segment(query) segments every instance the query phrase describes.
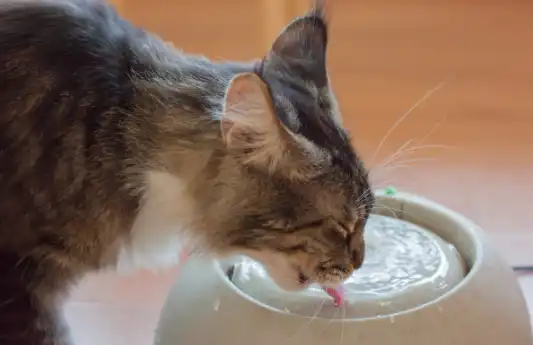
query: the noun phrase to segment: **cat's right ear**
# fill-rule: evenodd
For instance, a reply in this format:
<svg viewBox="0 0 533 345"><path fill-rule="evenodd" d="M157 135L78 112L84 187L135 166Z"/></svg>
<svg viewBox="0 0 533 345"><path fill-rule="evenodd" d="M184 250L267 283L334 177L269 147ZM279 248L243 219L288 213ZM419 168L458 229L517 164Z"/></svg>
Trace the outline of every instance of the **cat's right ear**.
<svg viewBox="0 0 533 345"><path fill-rule="evenodd" d="M277 117L272 98L268 87L262 79L255 73L241 73L234 77L227 88L220 120L222 138L229 152L243 164L257 168L270 173L279 172L292 179L307 179L314 173L314 166L325 161L323 152L310 142L288 130Z"/></svg>
<svg viewBox="0 0 533 345"><path fill-rule="evenodd" d="M242 73L236 75L231 81L226 91L223 108L220 121L223 140L229 150L237 154L245 164L250 164L273 171L285 153L286 132L276 116L271 95L267 86L256 73Z"/></svg>

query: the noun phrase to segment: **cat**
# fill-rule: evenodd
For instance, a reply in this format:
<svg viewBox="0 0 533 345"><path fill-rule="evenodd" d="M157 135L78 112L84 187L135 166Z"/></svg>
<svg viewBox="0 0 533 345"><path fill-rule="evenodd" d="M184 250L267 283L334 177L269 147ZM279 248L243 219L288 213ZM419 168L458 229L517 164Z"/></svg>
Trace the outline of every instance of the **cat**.
<svg viewBox="0 0 533 345"><path fill-rule="evenodd" d="M70 288L88 272L122 266L153 267L171 262L179 251L179 244L186 243L189 250L218 258L236 254L247 255L261 262L281 289L300 290L311 282L335 286L363 264L365 246L363 230L374 201L367 172L342 125L342 118L330 84L326 66L328 24L323 4L318 0L309 12L288 24L262 59L250 62L218 62L185 53L120 17L113 7L100 1L76 0L11 0L0 3L0 269L0 343L14 345L66 345L72 343L60 308Z"/></svg>

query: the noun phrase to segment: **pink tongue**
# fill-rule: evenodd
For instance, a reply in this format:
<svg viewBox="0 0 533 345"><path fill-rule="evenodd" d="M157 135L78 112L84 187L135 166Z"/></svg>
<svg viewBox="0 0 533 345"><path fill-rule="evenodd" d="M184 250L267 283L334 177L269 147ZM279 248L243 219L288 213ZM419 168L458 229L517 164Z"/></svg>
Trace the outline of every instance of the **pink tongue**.
<svg viewBox="0 0 533 345"><path fill-rule="evenodd" d="M324 290L327 294L333 298L333 302L336 307L340 306L344 301L344 290L341 285L340 287L335 288L323 287Z"/></svg>

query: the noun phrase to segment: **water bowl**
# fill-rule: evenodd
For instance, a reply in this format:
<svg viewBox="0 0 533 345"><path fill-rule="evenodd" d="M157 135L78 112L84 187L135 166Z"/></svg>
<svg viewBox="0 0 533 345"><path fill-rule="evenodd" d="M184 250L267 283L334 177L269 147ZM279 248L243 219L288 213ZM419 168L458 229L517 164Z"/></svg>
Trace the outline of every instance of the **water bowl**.
<svg viewBox="0 0 533 345"><path fill-rule="evenodd" d="M203 259L192 259L185 264L165 303L156 334L156 345L291 345L351 344L364 345L484 345L491 344L532 345L529 315L519 286L513 272L495 250L479 227L468 219L430 200L405 193L377 193L378 211L370 217L365 234L367 253L364 266L345 282L345 301L339 308L333 304L331 298L318 287L312 286L301 292L286 292L277 287L260 264L250 259L238 257L220 261Z"/></svg>

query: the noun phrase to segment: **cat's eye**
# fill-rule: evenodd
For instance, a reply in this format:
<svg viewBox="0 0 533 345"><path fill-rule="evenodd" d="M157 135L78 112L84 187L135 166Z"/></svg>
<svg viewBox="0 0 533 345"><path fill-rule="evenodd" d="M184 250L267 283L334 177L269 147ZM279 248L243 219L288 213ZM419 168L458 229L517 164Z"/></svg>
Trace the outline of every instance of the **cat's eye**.
<svg viewBox="0 0 533 345"><path fill-rule="evenodd" d="M319 227L323 225L324 221L323 219L319 219L321 220L316 220L304 223L298 224L292 227L291 230L293 231L297 231L308 228Z"/></svg>
<svg viewBox="0 0 533 345"><path fill-rule="evenodd" d="M289 246L284 248L284 251L289 252L303 252L307 251L307 246L304 244L296 244L298 245Z"/></svg>
<svg viewBox="0 0 533 345"><path fill-rule="evenodd" d="M346 265L342 264L338 264L340 265L335 265L331 266L331 269L337 270L348 273L349 271L350 273L353 269L353 265L349 264Z"/></svg>
<svg viewBox="0 0 533 345"><path fill-rule="evenodd" d="M354 269L354 265L350 263L348 264L342 264L326 265L324 264L320 265L318 269L321 271L340 271L344 273L351 273Z"/></svg>

